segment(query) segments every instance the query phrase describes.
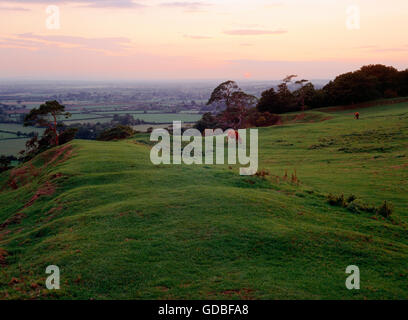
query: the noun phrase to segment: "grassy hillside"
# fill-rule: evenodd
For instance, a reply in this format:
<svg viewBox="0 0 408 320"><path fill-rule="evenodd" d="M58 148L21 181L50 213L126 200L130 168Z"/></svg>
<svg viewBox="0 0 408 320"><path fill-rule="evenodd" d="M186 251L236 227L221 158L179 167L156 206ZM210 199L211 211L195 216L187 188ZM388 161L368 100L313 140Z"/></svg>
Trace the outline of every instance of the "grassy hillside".
<svg viewBox="0 0 408 320"><path fill-rule="evenodd" d="M408 299L408 250L407 213L408 171L408 103L361 109L361 121L354 120L351 111L325 113L317 111L295 116L288 115L289 124L260 129L259 168L268 173L264 178L238 176L238 166L154 166L150 164L148 138L145 134L122 142L75 141L69 145L48 151L24 166L0 175L0 186L4 186L0 194L0 298L127 299L385 299ZM362 206L380 206L385 199L394 204L394 213L388 220L373 212L355 212L349 207L331 206L327 201L328 193L354 195ZM52 264L61 268L61 290L52 293L44 288L45 267ZM347 265L358 265L361 272L361 291L350 291L344 287ZM290 179L295 170L298 181Z"/></svg>

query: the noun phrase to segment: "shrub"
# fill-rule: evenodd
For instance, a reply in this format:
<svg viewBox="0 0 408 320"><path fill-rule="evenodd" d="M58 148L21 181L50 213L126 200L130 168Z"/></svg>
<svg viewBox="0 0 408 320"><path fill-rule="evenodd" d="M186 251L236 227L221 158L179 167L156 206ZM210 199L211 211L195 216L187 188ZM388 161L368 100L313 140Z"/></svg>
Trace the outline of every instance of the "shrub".
<svg viewBox="0 0 408 320"><path fill-rule="evenodd" d="M118 126L108 129L102 132L98 138L98 140L103 141L108 141L124 139L128 138L134 135L134 132L132 128L128 126L118 125Z"/></svg>
<svg viewBox="0 0 408 320"><path fill-rule="evenodd" d="M217 128L217 121L216 117L209 112L203 114L202 119L197 122L194 126L194 128L198 129L200 132L204 132L206 128L207 129L213 129Z"/></svg>
<svg viewBox="0 0 408 320"><path fill-rule="evenodd" d="M347 209L347 210L353 213L360 213L359 207L356 203L352 202L350 202L349 204L348 202Z"/></svg>
<svg viewBox="0 0 408 320"><path fill-rule="evenodd" d="M377 213L382 216L386 218L388 218L392 215L393 211L393 205L390 203L386 201L384 201L382 205L377 209Z"/></svg>
<svg viewBox="0 0 408 320"><path fill-rule="evenodd" d="M60 145L62 145L69 142L70 141L71 141L76 138L75 137L78 131L78 129L76 128L69 128L67 129L61 133L59 137L59 141Z"/></svg>
<svg viewBox="0 0 408 320"><path fill-rule="evenodd" d="M375 213L376 212L376 208L372 205L368 204L358 200L353 201L353 203L356 207L357 207L359 211L371 213Z"/></svg>
<svg viewBox="0 0 408 320"><path fill-rule="evenodd" d="M266 176L270 175L269 171L268 171L264 169L260 170L258 170L255 175L258 177L263 178L261 179L265 179Z"/></svg>
<svg viewBox="0 0 408 320"><path fill-rule="evenodd" d="M346 202L343 194L336 196L338 195L328 194L327 199L328 203L333 206L345 207L349 211L353 213L359 213L363 212L372 213L376 213L384 217L384 218L388 218L392 215L393 211L393 207L391 203L384 201L382 205L377 208L374 206L358 200L356 196L352 194L348 197Z"/></svg>
<svg viewBox="0 0 408 320"><path fill-rule="evenodd" d="M10 169L11 161L12 160L11 157L8 157L4 155L3 154L0 158L0 173L4 171L6 171Z"/></svg>
<svg viewBox="0 0 408 320"><path fill-rule="evenodd" d="M297 176L296 168L293 174L292 172L291 181L291 182L295 184L299 184L300 181L299 180Z"/></svg>
<svg viewBox="0 0 408 320"><path fill-rule="evenodd" d="M254 108L249 111L247 117L245 121L246 121L248 127L265 127L275 125L281 122L281 116L267 112L261 112Z"/></svg>
<svg viewBox="0 0 408 320"><path fill-rule="evenodd" d="M340 196L332 195L334 194L329 194L328 197L328 202L330 205L337 206L345 207L346 206L346 202L344 198L344 196L342 193Z"/></svg>

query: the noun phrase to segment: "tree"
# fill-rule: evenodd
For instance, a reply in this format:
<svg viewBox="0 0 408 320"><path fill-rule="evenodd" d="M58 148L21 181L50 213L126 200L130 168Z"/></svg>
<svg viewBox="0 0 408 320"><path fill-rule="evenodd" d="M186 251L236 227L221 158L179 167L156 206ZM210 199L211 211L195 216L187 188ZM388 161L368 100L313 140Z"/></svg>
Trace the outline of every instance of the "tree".
<svg viewBox="0 0 408 320"><path fill-rule="evenodd" d="M293 78L297 77L297 75L288 75L283 79L281 84L278 87L278 94L280 106L284 113L285 112L295 111L296 103L295 98L291 91L289 89L287 84L291 83Z"/></svg>
<svg viewBox="0 0 408 320"><path fill-rule="evenodd" d="M225 106L225 110L215 116L213 116L209 113L204 114L202 119L196 124L196 128L202 131L205 129L209 129L217 127L224 129L232 128L236 130L245 126L245 119L250 108L254 108L259 100L254 96L246 93L233 81L226 81L214 89L208 102L207 105L216 104L222 104Z"/></svg>
<svg viewBox="0 0 408 320"><path fill-rule="evenodd" d="M24 121L24 126L34 126L47 127L46 134L52 134L53 138L53 142L55 145L59 145L58 120L58 116L65 116L65 118L69 118L71 113L65 112L65 107L59 104L59 102L54 100L55 101L48 101L41 105L38 109L36 108L32 109L29 114L26 115Z"/></svg>
<svg viewBox="0 0 408 320"><path fill-rule="evenodd" d="M288 89L288 84L291 83L293 78L298 77L295 75L289 75L283 79L281 84L279 84L277 92L272 88L263 92L261 98L258 103L257 107L259 111L264 112L269 112L273 114L279 114L292 111L295 111L297 104L296 99L292 92Z"/></svg>
<svg viewBox="0 0 408 320"><path fill-rule="evenodd" d="M59 143L62 145L71 141L74 139L75 139L76 133L77 135L78 129L76 128L68 128L62 132L59 137Z"/></svg>
<svg viewBox="0 0 408 320"><path fill-rule="evenodd" d="M134 130L130 127L129 126L117 125L116 127L110 128L102 132L98 138L98 140L103 141L108 141L124 139L128 138L134 135Z"/></svg>
<svg viewBox="0 0 408 320"><path fill-rule="evenodd" d="M313 96L315 92L315 91L314 87L312 83L305 79L303 79L295 82L296 85L301 86L297 90L293 92L293 94L297 100L297 102L301 107L302 111L304 111L306 106L306 101L310 101Z"/></svg>
<svg viewBox="0 0 408 320"><path fill-rule="evenodd" d="M10 166L12 158L4 155L3 155L1 156L0 157L0 173L8 170L9 168L10 170Z"/></svg>
<svg viewBox="0 0 408 320"><path fill-rule="evenodd" d="M378 79L372 76L367 75L361 72L357 71L343 74L337 77L323 88L327 95L329 103L333 105L342 105L353 104L376 99L380 98L382 95L378 88Z"/></svg>
<svg viewBox="0 0 408 320"><path fill-rule="evenodd" d="M217 122L218 124L216 117L209 112L208 112L204 114L203 114L202 118L194 125L194 128L198 129L200 132L204 132L205 129L216 129L217 127Z"/></svg>
<svg viewBox="0 0 408 320"><path fill-rule="evenodd" d="M23 150L19 152L20 156L19 161L23 162L27 161L31 159L37 154L40 152L39 149L39 144L38 133L35 133L33 137L30 140L26 141L25 147L26 146L25 150Z"/></svg>
<svg viewBox="0 0 408 320"><path fill-rule="evenodd" d="M322 89L317 89L319 90L314 90L314 92L312 96L308 97L306 101L307 105L311 108L318 108L328 106L328 102L327 93L326 91Z"/></svg>
<svg viewBox="0 0 408 320"><path fill-rule="evenodd" d="M298 75L291 74L293 75L289 75L285 77L282 81L284 81L282 82L287 84L287 85L292 82L292 79L298 77Z"/></svg>
<svg viewBox="0 0 408 320"><path fill-rule="evenodd" d="M381 94L382 97L386 96L386 92L391 90L395 91L397 86L398 78L398 70L393 67L391 67L379 64L374 65L369 65L361 67L359 71L357 71L367 77L372 77L377 79L377 89Z"/></svg>
<svg viewBox="0 0 408 320"><path fill-rule="evenodd" d="M408 69L399 72L398 77L398 92L399 96L408 96Z"/></svg>
<svg viewBox="0 0 408 320"><path fill-rule="evenodd" d="M272 88L263 92L262 91L261 97L257 105L257 109L261 112L269 112L273 110L276 110L279 103L279 99L277 94L274 88Z"/></svg>
<svg viewBox="0 0 408 320"><path fill-rule="evenodd" d="M221 128L226 129L231 128L235 130L246 127L245 121L247 117L248 113L250 109L255 107L258 101L258 100L255 96L247 94L242 91L236 91L231 94L229 105L226 109L217 116L218 123Z"/></svg>
<svg viewBox="0 0 408 320"><path fill-rule="evenodd" d="M246 119L246 123L247 123L249 127L263 127L275 125L281 122L281 118L280 116L276 114L272 114L268 112L260 112L258 109L254 108L249 111Z"/></svg>
<svg viewBox="0 0 408 320"><path fill-rule="evenodd" d="M226 108L228 108L231 106L234 94L238 92L242 92L241 87L240 89L236 82L230 80L221 84L213 90L209 100L208 99L207 105L210 105L216 103L220 103L225 104Z"/></svg>

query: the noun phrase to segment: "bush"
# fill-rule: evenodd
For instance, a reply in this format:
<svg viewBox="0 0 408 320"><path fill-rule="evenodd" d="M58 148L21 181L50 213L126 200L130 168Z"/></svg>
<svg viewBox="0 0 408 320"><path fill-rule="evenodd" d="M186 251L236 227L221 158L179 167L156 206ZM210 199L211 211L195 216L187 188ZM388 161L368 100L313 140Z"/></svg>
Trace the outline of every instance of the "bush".
<svg viewBox="0 0 408 320"><path fill-rule="evenodd" d="M11 157L8 157L4 155L3 154L0 158L0 173L6 171L10 169L12 167L10 167L12 159Z"/></svg>
<svg viewBox="0 0 408 320"><path fill-rule="evenodd" d="M119 125L118 126L108 129L102 132L98 138L98 140L103 141L108 141L124 139L128 138L134 135L134 131L131 127L127 126Z"/></svg>
<svg viewBox="0 0 408 320"><path fill-rule="evenodd" d="M359 200L354 200L353 203L359 210L360 211L370 213L375 213L376 211L376 210L375 206L371 205Z"/></svg>
<svg viewBox="0 0 408 320"><path fill-rule="evenodd" d="M354 202L350 202L349 204L348 202L347 209L347 210L353 213L360 213L359 206Z"/></svg>
<svg viewBox="0 0 408 320"><path fill-rule="evenodd" d="M354 200L347 203L347 210L353 213L362 213L360 212L374 213L376 212L376 208L373 206L363 202L360 200L354 199ZM348 198L352 198L351 196Z"/></svg>
<svg viewBox="0 0 408 320"><path fill-rule="evenodd" d="M265 179L267 178L265 177L270 175L269 171L268 171L264 169L260 170L258 170L255 175L258 177L263 178L261 179Z"/></svg>
<svg viewBox="0 0 408 320"><path fill-rule="evenodd" d="M208 113L203 114L202 119L197 122L194 127L195 128L199 130L200 132L204 132L205 129L213 129L217 128L217 120L215 116L208 112Z"/></svg>
<svg viewBox="0 0 408 320"><path fill-rule="evenodd" d="M76 128L67 128L66 130L61 133L59 137L59 141L60 145L62 145L69 142L70 141L72 141L75 137L78 131L78 129Z"/></svg>
<svg viewBox="0 0 408 320"><path fill-rule="evenodd" d="M256 109L254 108L249 111L247 117L246 122L248 125L248 127L265 127L275 125L281 122L281 116L267 112L260 112Z"/></svg>
<svg viewBox="0 0 408 320"><path fill-rule="evenodd" d="M330 193L327 198L328 203L333 206L345 207L349 211L353 213L362 213L360 212L374 213L378 214L384 217L384 218L388 218L392 215L393 211L393 205L385 200L381 206L377 208L374 206L358 200L356 196L352 194L348 197L346 202L343 194L337 196Z"/></svg>
<svg viewBox="0 0 408 320"><path fill-rule="evenodd" d="M386 201L384 201L382 205L377 209L377 213L385 218L389 218L392 215L393 211L393 205L390 203Z"/></svg>
<svg viewBox="0 0 408 320"><path fill-rule="evenodd" d="M347 205L345 199L344 200L344 196L342 193L340 196L332 195L334 194L329 194L328 197L328 202L330 205L337 206L345 207Z"/></svg>

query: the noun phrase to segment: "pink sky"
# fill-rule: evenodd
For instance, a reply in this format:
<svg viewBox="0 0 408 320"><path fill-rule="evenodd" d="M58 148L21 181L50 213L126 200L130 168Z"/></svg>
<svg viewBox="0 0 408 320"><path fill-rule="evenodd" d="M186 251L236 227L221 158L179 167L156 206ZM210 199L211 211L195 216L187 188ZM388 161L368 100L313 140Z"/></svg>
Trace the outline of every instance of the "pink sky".
<svg viewBox="0 0 408 320"><path fill-rule="evenodd" d="M279 79L294 72L304 78L330 78L340 73L356 69L365 64L382 63L402 69L408 68L408 1L404 0L279 0L197 0L193 1L151 0L26 0L0 1L0 78L37 79L129 80L136 79L247 79L262 80ZM51 30L46 27L47 14L45 9L50 5L57 5L60 11L60 30ZM360 28L351 30L346 27L354 12L347 8L351 5L356 5L360 12Z"/></svg>

